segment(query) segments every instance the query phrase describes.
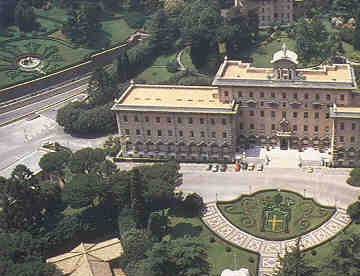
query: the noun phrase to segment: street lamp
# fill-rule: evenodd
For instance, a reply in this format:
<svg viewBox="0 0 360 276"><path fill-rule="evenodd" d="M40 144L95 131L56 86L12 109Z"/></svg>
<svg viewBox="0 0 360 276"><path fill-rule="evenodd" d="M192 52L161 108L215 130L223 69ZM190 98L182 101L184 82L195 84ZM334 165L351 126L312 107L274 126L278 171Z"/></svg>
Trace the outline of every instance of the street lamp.
<svg viewBox="0 0 360 276"><path fill-rule="evenodd" d="M304 197L306 197L306 189L304 187Z"/></svg>

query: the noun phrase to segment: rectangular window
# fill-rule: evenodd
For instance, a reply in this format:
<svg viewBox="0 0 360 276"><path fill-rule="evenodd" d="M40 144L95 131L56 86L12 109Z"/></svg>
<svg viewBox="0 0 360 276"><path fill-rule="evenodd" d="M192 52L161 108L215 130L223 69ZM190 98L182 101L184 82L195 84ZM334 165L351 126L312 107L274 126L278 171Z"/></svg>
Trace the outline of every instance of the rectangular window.
<svg viewBox="0 0 360 276"><path fill-rule="evenodd" d="M271 97L274 98L275 98L275 93L273 92L271 92Z"/></svg>
<svg viewBox="0 0 360 276"><path fill-rule="evenodd" d="M304 93L304 99L308 99L309 97L310 96L306 93L305 95Z"/></svg>
<svg viewBox="0 0 360 276"><path fill-rule="evenodd" d="M320 99L320 95L319 94L315 94L315 99L318 100Z"/></svg>
<svg viewBox="0 0 360 276"><path fill-rule="evenodd" d="M141 133L139 129L136 129L136 135L140 135Z"/></svg>
<svg viewBox="0 0 360 276"><path fill-rule="evenodd" d="M304 125L304 128L303 128L305 132L308 131L308 126L306 125Z"/></svg>
<svg viewBox="0 0 360 276"><path fill-rule="evenodd" d="M262 100L260 103L260 106L264 106L264 102Z"/></svg>
<svg viewBox="0 0 360 276"><path fill-rule="evenodd" d="M130 130L129 129L125 129L125 134L128 135L130 134Z"/></svg>
<svg viewBox="0 0 360 276"><path fill-rule="evenodd" d="M172 130L168 130L168 136L173 136L173 131Z"/></svg>
<svg viewBox="0 0 360 276"><path fill-rule="evenodd" d="M138 122L139 121L138 116L135 116L134 119L135 122Z"/></svg>
<svg viewBox="0 0 360 276"><path fill-rule="evenodd" d="M331 97L328 93L326 96L327 101L331 101Z"/></svg>
<svg viewBox="0 0 360 276"><path fill-rule="evenodd" d="M162 136L162 131L160 130L158 130L157 133L158 136Z"/></svg>
<svg viewBox="0 0 360 276"><path fill-rule="evenodd" d="M216 124L215 123L215 119L211 118L210 120L212 125Z"/></svg>
<svg viewBox="0 0 360 276"><path fill-rule="evenodd" d="M263 110L260 111L260 116L263 117L265 116L263 115L265 115Z"/></svg>
<svg viewBox="0 0 360 276"><path fill-rule="evenodd" d="M156 122L159 123L160 123L160 117L156 117Z"/></svg>
<svg viewBox="0 0 360 276"><path fill-rule="evenodd" d="M293 96L294 99L297 99L298 98L298 94L296 93L294 93Z"/></svg>
<svg viewBox="0 0 360 276"><path fill-rule="evenodd" d="M179 116L177 119L177 123L180 124L182 123L182 120Z"/></svg>
<svg viewBox="0 0 360 276"><path fill-rule="evenodd" d="M282 111L282 117L285 118L286 118L286 111Z"/></svg>
<svg viewBox="0 0 360 276"><path fill-rule="evenodd" d="M314 118L317 119L319 119L319 112L315 112L314 114Z"/></svg>
<svg viewBox="0 0 360 276"><path fill-rule="evenodd" d="M200 118L200 124L204 124L204 119L202 118Z"/></svg>
<svg viewBox="0 0 360 276"><path fill-rule="evenodd" d="M271 127L272 130L275 130L276 126L275 128L275 124L272 124Z"/></svg>
<svg viewBox="0 0 360 276"><path fill-rule="evenodd" d="M249 97L253 98L251 97L253 97L253 92L249 92Z"/></svg>
<svg viewBox="0 0 360 276"><path fill-rule="evenodd" d="M191 116L189 119L188 117L188 123L191 124L193 123L193 120Z"/></svg>
<svg viewBox="0 0 360 276"><path fill-rule="evenodd" d="M250 110L249 113L250 116L254 116L255 112L254 114L254 110Z"/></svg>
<svg viewBox="0 0 360 276"><path fill-rule="evenodd" d="M183 135L183 131L179 131L179 136L182 137Z"/></svg>
<svg viewBox="0 0 360 276"><path fill-rule="evenodd" d="M238 97L242 97L242 92L240 90L238 93Z"/></svg>
<svg viewBox="0 0 360 276"><path fill-rule="evenodd" d="M243 123L240 123L239 128L242 129L243 129Z"/></svg>
<svg viewBox="0 0 360 276"><path fill-rule="evenodd" d="M264 92L260 92L260 97L263 98L264 98Z"/></svg>
<svg viewBox="0 0 360 276"><path fill-rule="evenodd" d="M147 135L150 136L151 136L151 130L147 130Z"/></svg>
<svg viewBox="0 0 360 276"><path fill-rule="evenodd" d="M293 125L293 131L297 131L297 125Z"/></svg>
<svg viewBox="0 0 360 276"><path fill-rule="evenodd" d="M285 99L286 97L286 93L283 92L282 94L282 98Z"/></svg>
<svg viewBox="0 0 360 276"><path fill-rule="evenodd" d="M170 123L172 122L171 117L167 117L167 122Z"/></svg>
<svg viewBox="0 0 360 276"><path fill-rule="evenodd" d="M340 136L340 142L344 142L344 136Z"/></svg>
<svg viewBox="0 0 360 276"><path fill-rule="evenodd" d="M203 131L200 132L202 138L206 137L205 136L205 132Z"/></svg>
<svg viewBox="0 0 360 276"><path fill-rule="evenodd" d="M128 121L128 119L126 115L123 116L123 121L126 122Z"/></svg>
<svg viewBox="0 0 360 276"><path fill-rule="evenodd" d="M308 112L304 112L304 118L308 118Z"/></svg>
<svg viewBox="0 0 360 276"><path fill-rule="evenodd" d="M194 132L192 131L190 131L190 137L194 137Z"/></svg>
<svg viewBox="0 0 360 276"><path fill-rule="evenodd" d="M293 118L297 118L298 113L297 112L293 112Z"/></svg>
<svg viewBox="0 0 360 276"><path fill-rule="evenodd" d="M225 125L227 124L225 123L227 123L225 118L222 119L222 124Z"/></svg>
<svg viewBox="0 0 360 276"><path fill-rule="evenodd" d="M216 132L212 132L212 138L216 138Z"/></svg>
<svg viewBox="0 0 360 276"><path fill-rule="evenodd" d="M340 130L344 130L345 128L345 127L344 123L340 123Z"/></svg>
<svg viewBox="0 0 360 276"><path fill-rule="evenodd" d="M276 117L276 115L275 111L271 111L271 117L274 118Z"/></svg>
<svg viewBox="0 0 360 276"><path fill-rule="evenodd" d="M250 124L250 129L254 129L254 127L255 129L254 124Z"/></svg>
<svg viewBox="0 0 360 276"><path fill-rule="evenodd" d="M354 123L352 123L352 130L356 130L356 124Z"/></svg>
<svg viewBox="0 0 360 276"><path fill-rule="evenodd" d="M145 116L145 122L149 122L149 117L147 116Z"/></svg>
<svg viewBox="0 0 360 276"><path fill-rule="evenodd" d="M350 137L350 142L353 143L355 143L355 137L353 136Z"/></svg>
<svg viewBox="0 0 360 276"><path fill-rule="evenodd" d="M228 91L224 91L224 95L226 98L229 94Z"/></svg>
<svg viewBox="0 0 360 276"><path fill-rule="evenodd" d="M227 133L225 132L223 132L223 138L227 138Z"/></svg>
<svg viewBox="0 0 360 276"><path fill-rule="evenodd" d="M314 132L318 132L318 126L314 126Z"/></svg>
<svg viewBox="0 0 360 276"><path fill-rule="evenodd" d="M340 95L340 100L343 101L345 100L345 95L341 94L343 95Z"/></svg>

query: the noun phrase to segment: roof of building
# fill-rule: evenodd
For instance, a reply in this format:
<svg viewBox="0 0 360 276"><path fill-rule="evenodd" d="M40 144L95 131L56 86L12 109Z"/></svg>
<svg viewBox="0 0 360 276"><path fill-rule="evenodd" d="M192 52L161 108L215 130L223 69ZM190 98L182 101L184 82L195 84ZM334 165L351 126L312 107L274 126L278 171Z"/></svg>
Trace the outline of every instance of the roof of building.
<svg viewBox="0 0 360 276"><path fill-rule="evenodd" d="M330 117L333 118L345 118L356 119L360 119L360 107L340 107L334 106L334 107L330 109Z"/></svg>
<svg viewBox="0 0 360 276"><path fill-rule="evenodd" d="M271 63L275 63L282 60L287 60L295 64L298 64L298 55L294 52L290 50L288 50L284 42L283 44L280 51L276 52L273 56Z"/></svg>
<svg viewBox="0 0 360 276"><path fill-rule="evenodd" d="M111 110L143 111L176 112L212 113L232 113L235 105L234 103L222 103L218 97L218 88L210 86L181 86L159 85L153 85L131 84L121 97L117 100Z"/></svg>
<svg viewBox="0 0 360 276"><path fill-rule="evenodd" d="M82 243L69 252L47 259L47 262L53 264L66 275L77 276L113 276L112 271L108 262L123 255L123 249L120 241L117 237L100 243L89 244L87 243Z"/></svg>
<svg viewBox="0 0 360 276"><path fill-rule="evenodd" d="M297 77L293 80L276 80L273 68L260 68L254 67L249 63L244 63L240 61L226 59L220 67L213 81L213 85L226 86L255 86L278 87L301 87L316 88L339 89L356 89L356 85L355 76L352 67L348 64L325 65L314 68L296 69L296 73ZM281 57L281 53L277 58L274 54L274 60ZM295 57L290 58L294 59Z"/></svg>

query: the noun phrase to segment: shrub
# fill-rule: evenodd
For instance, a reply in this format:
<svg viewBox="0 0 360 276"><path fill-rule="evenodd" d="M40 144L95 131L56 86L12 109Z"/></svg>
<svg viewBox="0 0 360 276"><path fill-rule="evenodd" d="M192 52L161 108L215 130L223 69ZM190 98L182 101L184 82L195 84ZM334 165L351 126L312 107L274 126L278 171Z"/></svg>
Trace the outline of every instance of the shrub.
<svg viewBox="0 0 360 276"><path fill-rule="evenodd" d="M167 63L167 70L171 73L175 73L177 71L178 67L176 60L174 60Z"/></svg>
<svg viewBox="0 0 360 276"><path fill-rule="evenodd" d="M209 239L210 243L213 243L217 240L213 237L212 237Z"/></svg>
<svg viewBox="0 0 360 276"><path fill-rule="evenodd" d="M356 168L352 169L350 173L350 177L347 179L347 183L353 186L359 187L360 185L360 168Z"/></svg>
<svg viewBox="0 0 360 276"><path fill-rule="evenodd" d="M248 260L250 263L254 263L255 261L256 260L252 257L249 257Z"/></svg>
<svg viewBox="0 0 360 276"><path fill-rule="evenodd" d="M119 232L120 236L124 235L123 234L136 226L136 223L134 217L134 213L132 209L123 209L120 213L118 218Z"/></svg>
<svg viewBox="0 0 360 276"><path fill-rule="evenodd" d="M358 201L352 204L348 207L347 212L348 214L355 223L358 224L360 223L360 201Z"/></svg>
<svg viewBox="0 0 360 276"><path fill-rule="evenodd" d="M311 250L311 254L312 256L316 256L317 255L317 251L315 250Z"/></svg>
<svg viewBox="0 0 360 276"><path fill-rule="evenodd" d="M195 193L194 193L187 195L185 199L182 204L183 204L183 209L185 213L186 216L193 217L197 216L201 213L200 212L204 206L203 200L201 196Z"/></svg>
<svg viewBox="0 0 360 276"><path fill-rule="evenodd" d="M227 246L225 249L226 252L231 252L232 249L231 248Z"/></svg>

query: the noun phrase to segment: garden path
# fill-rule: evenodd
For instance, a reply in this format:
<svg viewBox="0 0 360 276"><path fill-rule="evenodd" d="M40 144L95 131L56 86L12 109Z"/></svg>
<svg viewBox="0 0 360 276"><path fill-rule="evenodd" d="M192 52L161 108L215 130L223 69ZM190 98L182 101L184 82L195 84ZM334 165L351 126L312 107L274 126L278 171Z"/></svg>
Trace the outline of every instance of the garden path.
<svg viewBox="0 0 360 276"><path fill-rule="evenodd" d="M247 233L239 229L231 223L222 215L215 202L207 203L202 215L202 220L211 230L225 241L235 245L260 254L260 258L258 270L258 276L271 276L278 266L279 265L278 256L280 255L284 255L287 248L290 248L296 245L298 238L300 238L300 248L303 250L311 248L329 240L343 230L351 221L345 210L338 208L332 217L318 228L297 238L279 241L266 240Z"/></svg>

